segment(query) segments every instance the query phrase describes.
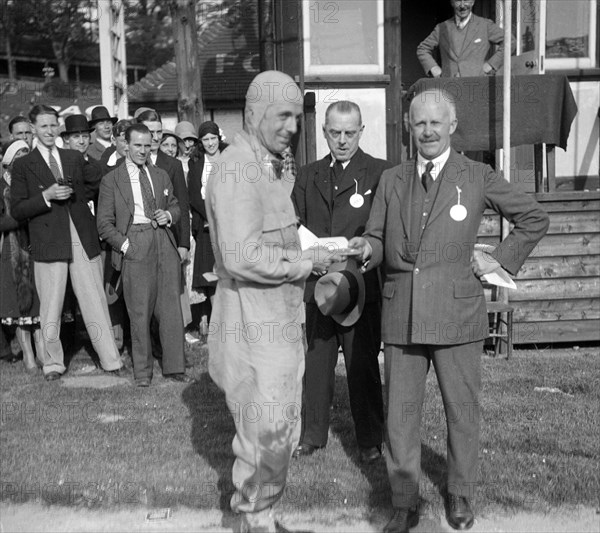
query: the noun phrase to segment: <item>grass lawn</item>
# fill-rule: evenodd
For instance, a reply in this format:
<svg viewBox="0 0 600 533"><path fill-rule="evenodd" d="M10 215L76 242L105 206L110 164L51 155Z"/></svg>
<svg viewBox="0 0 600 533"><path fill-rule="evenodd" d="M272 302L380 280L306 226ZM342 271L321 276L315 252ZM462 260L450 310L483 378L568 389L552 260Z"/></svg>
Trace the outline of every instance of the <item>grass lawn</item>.
<svg viewBox="0 0 600 533"><path fill-rule="evenodd" d="M233 423L221 393L211 381L206 369L206 349L197 345L193 349L195 383L187 385L165 382L157 368L150 389L138 389L126 380L103 376L101 371L90 369L91 362L83 348L71 364L68 374L58 382L46 383L41 376L27 376L20 365L0 365L0 501L19 503L33 501L48 504L117 509L125 506L201 508L227 511L232 488L231 480ZM474 504L479 516L502 511L546 511L561 506L598 506L600 426L597 421L600 396L600 349L584 348L577 350L517 351L510 361L483 356L482 433L480 452L481 481ZM358 463L342 365L338 365L337 385L330 438L327 448L291 465L288 486L282 503L290 512L311 510L326 515L333 509L347 509L347 517L367 517L389 513L390 497L384 462L368 468ZM425 512L441 513L445 474L445 420L434 372L429 376L422 436L423 450L423 474L421 490ZM116 386L97 388L79 386L95 376L97 383Z"/></svg>

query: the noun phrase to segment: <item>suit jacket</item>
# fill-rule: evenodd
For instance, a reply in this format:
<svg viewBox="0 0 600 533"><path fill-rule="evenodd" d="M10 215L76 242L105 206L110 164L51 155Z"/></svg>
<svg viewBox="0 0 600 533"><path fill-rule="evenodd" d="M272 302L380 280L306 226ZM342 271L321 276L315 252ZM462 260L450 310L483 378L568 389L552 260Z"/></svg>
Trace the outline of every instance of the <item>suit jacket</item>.
<svg viewBox="0 0 600 533"><path fill-rule="evenodd" d="M449 159L437 179L439 188L435 200L428 210L425 203L422 211L431 211L427 220L411 220L410 214L416 187L421 187L414 159L383 172L364 235L373 248L369 269L384 263L386 274L383 287L382 338L386 344L460 344L481 340L487 336L488 322L482 284L472 271L471 259L484 209L491 208L514 224L510 234L499 244L493 255L508 272L515 275L527 257L547 231L549 218L532 196L519 192L487 165L475 162L452 150ZM461 204L468 210L464 221L456 221L450 215L450 210L457 202L457 187L461 188ZM418 242L409 243L411 230L415 233L415 223L418 227Z"/></svg>
<svg viewBox="0 0 600 533"><path fill-rule="evenodd" d="M135 209L133 193L126 165L120 164L112 171L103 177L100 187L97 220L98 231L101 238L112 247L112 264L115 270L120 270L123 256L121 248L127 238L127 234L132 223ZM155 195L157 208L167 211L171 214L172 224L176 224L180 216L180 212L177 200L174 195L172 183L165 171L149 164L148 168ZM177 244L170 229L165 227L170 240L176 249Z"/></svg>
<svg viewBox="0 0 600 533"><path fill-rule="evenodd" d="M428 37L417 46L417 56L426 74L435 66L439 66L433 55L436 48L440 52L442 77L453 77L484 76L483 67L492 45L498 45L497 50L487 61L495 70L499 70L503 62L503 49L504 31L490 20L472 14L471 19L465 28L466 34L461 49L455 49L453 39L459 32L453 17L437 25ZM516 45L513 38L512 46L513 52Z"/></svg>
<svg viewBox="0 0 600 533"><path fill-rule="evenodd" d="M382 172L392 166L390 162L372 157L359 149L346 167L334 196L333 204L330 203L330 175L331 155L320 160L300 168L292 196L296 211L301 223L318 237L344 236L349 239L363 233ZM377 301L380 297L380 291L377 271L373 271L365 275L366 301ZM306 283L305 302L314 302L314 290L318 277L311 274ZM361 207L355 208L350 205L350 198L356 191L363 196L364 202Z"/></svg>
<svg viewBox="0 0 600 533"><path fill-rule="evenodd" d="M15 161L13 168L11 190L13 201L13 217L21 222L28 219L32 259L42 262L67 261L72 258L69 215L73 221L82 244L90 259L101 253L95 219L86 203L96 197L101 176L96 167L87 162L79 152L72 150L58 149L64 177L71 179L74 191L70 198L64 201L52 201L49 208L41 193L56 182L54 177L39 150L35 148L30 154Z"/></svg>
<svg viewBox="0 0 600 533"><path fill-rule="evenodd" d="M102 174L105 175L125 160L125 158L120 156L117 153L117 162L113 165L109 165L108 162L112 154L116 152L116 149L113 145L104 151L101 156L99 160L99 164L101 165L102 169Z"/></svg>
<svg viewBox="0 0 600 533"><path fill-rule="evenodd" d="M96 139L91 143L88 149L87 154L88 156L97 161L99 161L102 155L107 148Z"/></svg>
<svg viewBox="0 0 600 533"><path fill-rule="evenodd" d="M178 223L173 227L173 231L178 247L190 249L190 230L189 199L182 163L175 158L169 156L159 150L157 154L156 162L156 166L166 171L173 184L173 191L179 205L181 215Z"/></svg>

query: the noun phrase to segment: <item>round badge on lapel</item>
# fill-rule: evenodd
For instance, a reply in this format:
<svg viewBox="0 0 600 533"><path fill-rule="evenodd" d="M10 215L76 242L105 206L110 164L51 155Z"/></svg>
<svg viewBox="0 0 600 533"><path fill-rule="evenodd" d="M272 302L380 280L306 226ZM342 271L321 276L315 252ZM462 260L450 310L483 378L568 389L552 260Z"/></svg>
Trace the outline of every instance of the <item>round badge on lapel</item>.
<svg viewBox="0 0 600 533"><path fill-rule="evenodd" d="M458 221L462 221L466 218L467 214L467 210L466 209L463 205L458 204L451 207L450 211L450 215L453 220Z"/></svg>
<svg viewBox="0 0 600 533"><path fill-rule="evenodd" d="M361 208L364 203L364 198L362 195L355 193L350 197L349 202L352 207L357 208Z"/></svg>

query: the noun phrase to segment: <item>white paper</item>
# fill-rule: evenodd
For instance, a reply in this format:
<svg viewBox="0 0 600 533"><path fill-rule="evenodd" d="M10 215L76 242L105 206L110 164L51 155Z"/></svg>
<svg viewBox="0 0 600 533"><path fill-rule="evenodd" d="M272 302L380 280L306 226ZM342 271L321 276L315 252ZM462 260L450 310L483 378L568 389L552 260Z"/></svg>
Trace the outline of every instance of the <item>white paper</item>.
<svg viewBox="0 0 600 533"><path fill-rule="evenodd" d="M303 251L316 246L322 246L327 248L332 251L336 250L345 249L348 247L348 241L344 236L336 237L329 237L319 238L310 231L305 226L301 225L298 230L300 240L301 248Z"/></svg>
<svg viewBox="0 0 600 533"><path fill-rule="evenodd" d="M506 270L501 267L488 274L484 275L480 278L491 284L511 289L517 289L517 287L513 280L506 271ZM495 246L481 243L476 243L474 247L476 249L487 253L491 253L495 250Z"/></svg>

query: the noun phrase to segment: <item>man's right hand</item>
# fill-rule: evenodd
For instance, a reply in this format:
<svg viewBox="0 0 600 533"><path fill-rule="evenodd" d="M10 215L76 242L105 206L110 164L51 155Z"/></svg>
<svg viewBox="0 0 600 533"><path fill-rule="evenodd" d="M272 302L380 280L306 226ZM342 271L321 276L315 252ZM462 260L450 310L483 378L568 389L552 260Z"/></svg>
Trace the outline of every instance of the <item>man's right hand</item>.
<svg viewBox="0 0 600 533"><path fill-rule="evenodd" d="M363 262L367 261L370 257L372 252L371 246L365 238L357 236L350 239L348 243L349 248L360 250L361 254L358 258Z"/></svg>
<svg viewBox="0 0 600 533"><path fill-rule="evenodd" d="M42 194L44 198L47 202L53 201L59 201L66 200L70 197L73 192L73 188L65 185L59 185L57 182L43 191Z"/></svg>
<svg viewBox="0 0 600 533"><path fill-rule="evenodd" d="M317 275L322 275L326 273L331 263L335 261L335 252L334 252L327 248L322 246L317 246L304 250L302 253L302 259L307 259L313 262L312 272Z"/></svg>

